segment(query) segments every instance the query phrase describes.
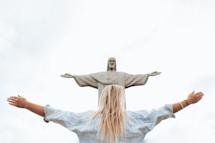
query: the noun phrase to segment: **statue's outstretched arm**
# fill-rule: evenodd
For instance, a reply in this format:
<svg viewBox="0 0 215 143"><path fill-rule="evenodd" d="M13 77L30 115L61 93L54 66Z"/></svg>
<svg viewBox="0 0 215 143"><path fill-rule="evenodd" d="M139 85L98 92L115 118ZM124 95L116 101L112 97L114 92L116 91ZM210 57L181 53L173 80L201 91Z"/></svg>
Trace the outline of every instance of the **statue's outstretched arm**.
<svg viewBox="0 0 215 143"><path fill-rule="evenodd" d="M155 76L161 74L161 72L154 71L154 72L149 73L149 76Z"/></svg>
<svg viewBox="0 0 215 143"><path fill-rule="evenodd" d="M74 76L70 74L66 73L63 75L61 75L61 77L68 78L74 78Z"/></svg>

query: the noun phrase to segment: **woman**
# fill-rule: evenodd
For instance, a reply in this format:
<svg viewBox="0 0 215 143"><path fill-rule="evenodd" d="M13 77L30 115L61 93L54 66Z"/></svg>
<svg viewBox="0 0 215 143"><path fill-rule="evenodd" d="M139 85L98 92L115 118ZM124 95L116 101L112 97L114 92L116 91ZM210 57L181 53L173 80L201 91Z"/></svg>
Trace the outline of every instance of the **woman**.
<svg viewBox="0 0 215 143"><path fill-rule="evenodd" d="M91 111L79 113L75 113L56 109L48 105L44 106L38 105L34 103L28 101L23 97L19 96L12 96L8 98L9 104L16 107L23 108L27 109L43 117L46 122L52 121L60 124L70 130L76 133L79 139L80 143L143 143L145 135L155 127L159 123L163 120L171 117L175 117L173 114L190 105L196 103L202 99L203 93L201 92L192 92L188 95L187 99L173 104L167 104L157 109L149 110L151 111L142 110L134 112L126 111L125 102L124 87L116 85L110 85L105 88L102 92L99 102L99 108L96 112Z"/></svg>

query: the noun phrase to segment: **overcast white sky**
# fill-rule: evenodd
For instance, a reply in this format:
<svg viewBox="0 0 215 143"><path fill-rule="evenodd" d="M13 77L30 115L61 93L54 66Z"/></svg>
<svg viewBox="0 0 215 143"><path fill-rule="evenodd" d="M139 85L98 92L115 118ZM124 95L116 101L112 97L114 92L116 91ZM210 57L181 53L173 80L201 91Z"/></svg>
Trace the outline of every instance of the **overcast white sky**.
<svg viewBox="0 0 215 143"><path fill-rule="evenodd" d="M110 0L106 1L96 0L36 0L9 0L5 1L1 0L0 5L0 88L0 112L1 116L0 129L0 143L36 143L40 142L65 143L77 143L78 139L75 134L56 124L52 123L47 124L43 122L42 118L25 110L18 109L8 105L6 101L7 97L19 94L34 102L43 105L48 104L61 109L79 112L97 108L97 90L89 87L79 87L73 79L67 79L60 77L61 74L68 73L79 75L92 73L106 70L108 58L114 56L117 60L117 70L133 74L148 73L154 71L162 72L160 76L150 77L146 85L126 89L127 106L128 110L151 109L167 103L173 103L185 99L190 91L203 91L205 95L204 99L199 103L189 107L176 114L176 118L165 120L146 136L145 143L188 143L192 142L199 143L214 143L215 125L214 97L215 93L215 70L214 66L215 28L215 1L211 0L166 0L162 1L156 0L149 1L141 0Z"/></svg>

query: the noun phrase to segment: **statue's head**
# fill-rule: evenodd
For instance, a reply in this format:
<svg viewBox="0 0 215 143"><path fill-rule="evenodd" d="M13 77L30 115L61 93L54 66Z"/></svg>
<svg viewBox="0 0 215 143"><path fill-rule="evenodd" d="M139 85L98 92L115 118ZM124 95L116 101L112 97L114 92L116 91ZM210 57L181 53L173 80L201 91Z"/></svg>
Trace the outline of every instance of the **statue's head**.
<svg viewBox="0 0 215 143"><path fill-rule="evenodd" d="M114 57L110 57L108 60L107 69L107 71L116 71L116 59Z"/></svg>

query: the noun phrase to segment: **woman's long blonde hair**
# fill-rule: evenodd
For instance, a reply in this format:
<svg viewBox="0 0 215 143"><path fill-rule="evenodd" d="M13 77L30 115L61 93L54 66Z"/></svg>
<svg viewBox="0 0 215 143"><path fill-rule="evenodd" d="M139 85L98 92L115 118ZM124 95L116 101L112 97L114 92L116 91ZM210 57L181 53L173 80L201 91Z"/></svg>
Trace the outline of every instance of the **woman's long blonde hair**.
<svg viewBox="0 0 215 143"><path fill-rule="evenodd" d="M105 87L101 93L101 95L99 101L99 108L98 110L93 117L100 116L101 118L100 126L98 129L99 134L104 142L107 143L117 143L119 138L122 137L123 137L123 133L125 126L125 109L126 111L125 102L125 98L124 87L116 85L110 85L106 87Z"/></svg>

